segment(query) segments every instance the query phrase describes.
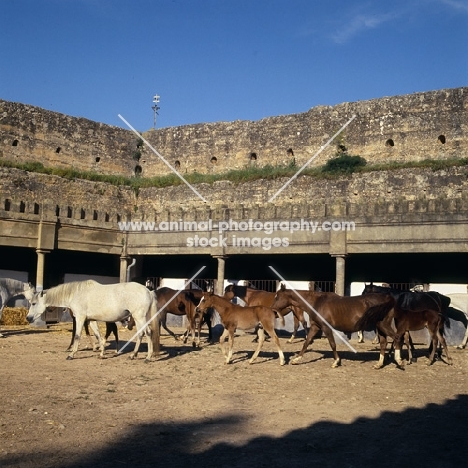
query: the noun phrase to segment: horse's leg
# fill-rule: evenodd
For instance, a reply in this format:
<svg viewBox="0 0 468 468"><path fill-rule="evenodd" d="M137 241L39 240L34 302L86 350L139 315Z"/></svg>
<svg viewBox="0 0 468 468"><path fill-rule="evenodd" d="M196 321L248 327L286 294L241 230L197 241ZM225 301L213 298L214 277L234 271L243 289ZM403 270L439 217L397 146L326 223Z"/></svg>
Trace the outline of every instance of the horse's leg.
<svg viewBox="0 0 468 468"><path fill-rule="evenodd" d="M99 348L98 349L98 344L97 342L92 340L91 335L89 329L89 320L85 320L84 324L84 328L86 336L93 351L97 351Z"/></svg>
<svg viewBox="0 0 468 468"><path fill-rule="evenodd" d="M134 351L130 354L129 359L135 359L137 356L144 332L140 327L144 326L142 325L144 324L139 321L141 320L135 320L136 327L138 332L136 336L136 341Z"/></svg>
<svg viewBox="0 0 468 468"><path fill-rule="evenodd" d="M448 353L448 349L445 338L444 339L443 332L443 327L442 330L440 329L437 330L437 337L439 341L441 344L446 356L447 362L450 365L452 365L452 359L449 355Z"/></svg>
<svg viewBox="0 0 468 468"><path fill-rule="evenodd" d="M408 364L410 364L414 362L416 362L416 358L414 356L413 358L414 348L412 341L409 331L406 331L404 335L404 342L408 350Z"/></svg>
<svg viewBox="0 0 468 468"><path fill-rule="evenodd" d="M289 340L288 339L288 343L293 343L294 340L296 336L299 326L299 321L296 316L297 315L293 314L294 326L293 332Z"/></svg>
<svg viewBox="0 0 468 468"><path fill-rule="evenodd" d="M379 359L378 363L373 366L376 369L380 369L384 367L385 355L385 353L387 345L387 336L382 333L378 328L377 331L377 337L379 338L380 348L380 352Z"/></svg>
<svg viewBox="0 0 468 468"><path fill-rule="evenodd" d="M301 350L298 355L298 356L291 360L291 364L295 364L299 363L302 359L305 352L306 352L307 348L312 341L315 335L318 333L319 329L318 325L314 322L311 322L308 334L307 333L306 339Z"/></svg>
<svg viewBox="0 0 468 468"><path fill-rule="evenodd" d="M150 362L152 358L154 347L153 349L152 329L147 325L146 324L144 332L146 337L148 351L147 356L145 359L146 362Z"/></svg>
<svg viewBox="0 0 468 468"><path fill-rule="evenodd" d="M76 328L73 343L72 349L70 353L67 357L67 360L72 360L78 349L81 335L84 326L85 318L80 316L80 317L76 318Z"/></svg>
<svg viewBox="0 0 468 468"><path fill-rule="evenodd" d="M323 326L322 330L328 339L331 348L334 356L334 361L331 367L335 368L341 365L341 360L337 352L336 348L336 344L333 332L334 331L327 326Z"/></svg>
<svg viewBox="0 0 468 468"><path fill-rule="evenodd" d="M179 339L174 332L167 327L166 320L167 316L166 312L161 314L160 323L166 332L171 336L177 341L179 341Z"/></svg>
<svg viewBox="0 0 468 468"><path fill-rule="evenodd" d="M285 364L285 361L284 354L281 348L279 339L276 333L274 327L274 323L271 327L267 327L267 331L273 339L277 348L278 353L281 366Z"/></svg>
<svg viewBox="0 0 468 468"><path fill-rule="evenodd" d="M435 359L435 355L437 348L438 343L437 330L436 330L428 324L428 329L430 334L432 347L428 359L428 365L432 365Z"/></svg>
<svg viewBox="0 0 468 468"><path fill-rule="evenodd" d="M74 341L74 337L76 333L76 320L74 316L72 316L72 335L70 344L66 351L69 352L71 351Z"/></svg>
<svg viewBox="0 0 468 468"><path fill-rule="evenodd" d="M226 364L229 364L232 358L233 350L234 336L235 330L236 329L232 328L229 330L228 341L228 350L226 360Z"/></svg>
<svg viewBox="0 0 468 468"><path fill-rule="evenodd" d="M364 336L363 331L359 330L357 333L358 339L358 343L364 343Z"/></svg>
<svg viewBox="0 0 468 468"><path fill-rule="evenodd" d="M92 320L88 322L93 331L94 336L97 341L99 345L100 355L99 357L103 359L104 355L106 340L102 338L99 329L97 322L93 320ZM86 321L85 323L85 328L86 326ZM97 349L92 349L95 350Z"/></svg>
<svg viewBox="0 0 468 468"><path fill-rule="evenodd" d="M257 328L258 343L257 347L252 357L249 361L249 364L252 364L257 357L261 349L265 339L265 334L263 329L261 326Z"/></svg>
<svg viewBox="0 0 468 468"><path fill-rule="evenodd" d="M209 313L209 314L205 322L207 324L208 330L208 341L211 342L212 342L213 337L212 334L212 313Z"/></svg>
<svg viewBox="0 0 468 468"><path fill-rule="evenodd" d="M404 366L404 362L401 357L401 350L404 337L405 330L399 330L397 327L397 331L393 338L394 354L394 358L396 362L398 367L403 368Z"/></svg>
<svg viewBox="0 0 468 468"><path fill-rule="evenodd" d="M220 338L220 345L223 356L226 357L226 353L224 345L225 340L229 333L229 331L225 328Z"/></svg>
<svg viewBox="0 0 468 468"><path fill-rule="evenodd" d="M116 342L116 353L118 353L119 347L118 331L117 324L114 322L106 322L106 330L105 341L106 343L111 334L113 334Z"/></svg>
<svg viewBox="0 0 468 468"><path fill-rule="evenodd" d="M466 347L468 340L468 326L467 326L464 338L463 339L461 344L456 347L459 349L464 349Z"/></svg>

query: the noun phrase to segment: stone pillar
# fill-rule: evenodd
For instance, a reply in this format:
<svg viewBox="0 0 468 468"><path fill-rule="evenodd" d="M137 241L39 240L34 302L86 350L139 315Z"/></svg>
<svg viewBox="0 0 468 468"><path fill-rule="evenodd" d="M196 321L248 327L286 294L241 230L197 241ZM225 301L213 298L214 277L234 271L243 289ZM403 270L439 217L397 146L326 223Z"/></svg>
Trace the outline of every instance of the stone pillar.
<svg viewBox="0 0 468 468"><path fill-rule="evenodd" d="M130 260L131 262L131 258L125 255L121 255L120 258L120 272L119 279L120 283L122 283L127 282L127 267Z"/></svg>
<svg viewBox="0 0 468 468"><path fill-rule="evenodd" d="M224 290L225 268L225 261L227 257L223 256L216 256L213 258L217 258L218 262L217 277L215 294L222 296L224 294Z"/></svg>
<svg viewBox="0 0 468 468"><path fill-rule="evenodd" d="M336 294L344 296L345 292L345 255L334 255L336 262L336 269L335 290Z"/></svg>
<svg viewBox="0 0 468 468"><path fill-rule="evenodd" d="M48 250L36 249L37 257L36 281L36 289L38 292L43 290L44 288L44 270L45 258L45 254L50 252Z"/></svg>

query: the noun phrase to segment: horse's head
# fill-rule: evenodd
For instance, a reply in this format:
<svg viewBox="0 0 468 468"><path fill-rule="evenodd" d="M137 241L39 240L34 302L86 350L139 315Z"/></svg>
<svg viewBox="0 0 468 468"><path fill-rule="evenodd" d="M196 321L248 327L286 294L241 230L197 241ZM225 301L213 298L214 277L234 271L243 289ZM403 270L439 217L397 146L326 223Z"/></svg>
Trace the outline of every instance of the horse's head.
<svg viewBox="0 0 468 468"><path fill-rule="evenodd" d="M292 292L287 289L283 283L280 288L276 293L274 301L271 307L273 310L280 311L290 306L291 305L295 305L290 293Z"/></svg>
<svg viewBox="0 0 468 468"><path fill-rule="evenodd" d="M204 292L197 307L196 308L196 312L199 313L204 313L208 308L212 307L213 303L213 299L214 293L212 292Z"/></svg>
<svg viewBox="0 0 468 468"><path fill-rule="evenodd" d="M230 301L235 297L234 289L234 285L230 284L225 288L224 293L224 298L225 298Z"/></svg>
<svg viewBox="0 0 468 468"><path fill-rule="evenodd" d="M25 287L23 291L23 295L27 301L28 300L30 303L35 293L36 295L36 290L34 286L29 282L30 283L25 283Z"/></svg>
<svg viewBox="0 0 468 468"><path fill-rule="evenodd" d="M45 311L47 306L45 300L46 294L45 290L40 292L33 295L30 301L30 306L29 311L26 318L30 324L34 322L41 317L41 316Z"/></svg>
<svg viewBox="0 0 468 468"><path fill-rule="evenodd" d="M375 285L374 287L373 282L369 283L371 284L365 284L364 290L362 291L362 295L376 292L375 289Z"/></svg>

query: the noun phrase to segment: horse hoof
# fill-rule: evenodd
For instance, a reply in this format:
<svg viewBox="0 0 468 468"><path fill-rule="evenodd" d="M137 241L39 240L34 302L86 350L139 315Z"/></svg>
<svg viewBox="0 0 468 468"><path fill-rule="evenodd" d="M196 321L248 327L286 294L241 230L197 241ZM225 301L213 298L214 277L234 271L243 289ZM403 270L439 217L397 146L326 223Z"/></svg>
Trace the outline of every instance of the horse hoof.
<svg viewBox="0 0 468 468"><path fill-rule="evenodd" d="M336 368L340 366L341 364L341 362L334 362L331 367L332 368Z"/></svg>
<svg viewBox="0 0 468 468"><path fill-rule="evenodd" d="M73 357L71 356L67 356L66 360L73 360Z"/></svg>
<svg viewBox="0 0 468 468"><path fill-rule="evenodd" d="M290 361L290 364L293 365L299 364L302 360L302 358L300 357L296 358L295 358Z"/></svg>

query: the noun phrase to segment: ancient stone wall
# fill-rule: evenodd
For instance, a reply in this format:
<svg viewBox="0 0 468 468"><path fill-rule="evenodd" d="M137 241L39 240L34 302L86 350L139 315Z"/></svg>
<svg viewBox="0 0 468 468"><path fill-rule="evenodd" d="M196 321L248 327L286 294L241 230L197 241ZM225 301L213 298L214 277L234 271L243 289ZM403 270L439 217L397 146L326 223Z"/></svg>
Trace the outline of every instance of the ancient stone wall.
<svg viewBox="0 0 468 468"><path fill-rule="evenodd" d="M58 113L45 110L40 108L12 102L0 101L0 157L4 159L23 163L32 161L41 163L47 167L69 168L105 174L122 174L131 175L138 163L133 157L137 149L137 137L127 130L95 122L82 118L71 117Z"/></svg>
<svg viewBox="0 0 468 468"><path fill-rule="evenodd" d="M118 230L118 221L197 221L235 219L286 219L311 218L319 220L335 218L385 219L397 223L413 213L440 214L468 213L468 169L464 167L455 167L448 170L408 169L359 173L334 179L320 179L303 176L294 181L287 192L282 192L272 204L267 201L287 180L258 181L237 185L227 181L196 185L197 190L208 202L203 202L185 185L166 188L142 188L137 194L127 187L116 187L108 184L79 180L68 180L58 177L31 173L14 169L0 169L0 218L16 217L22 213L36 219L53 220L59 218L63 224L92 225Z"/></svg>
<svg viewBox="0 0 468 468"><path fill-rule="evenodd" d="M143 135L160 154L183 174L192 172L211 173L243 168L253 165L288 164L294 161L299 166L308 161L353 115L357 116L340 136L315 159L312 165L321 165L337 153L338 145L350 154L363 156L369 163L466 157L464 150L468 144L468 88L458 88L328 106L318 106L304 113L267 118L255 122L249 121L224 122L188 125L147 131ZM131 131L61 114L22 104L0 101L0 158L21 162L38 161L50 167L67 167L109 174L133 175L137 173L147 177L169 173L169 169L150 148L142 144Z"/></svg>

